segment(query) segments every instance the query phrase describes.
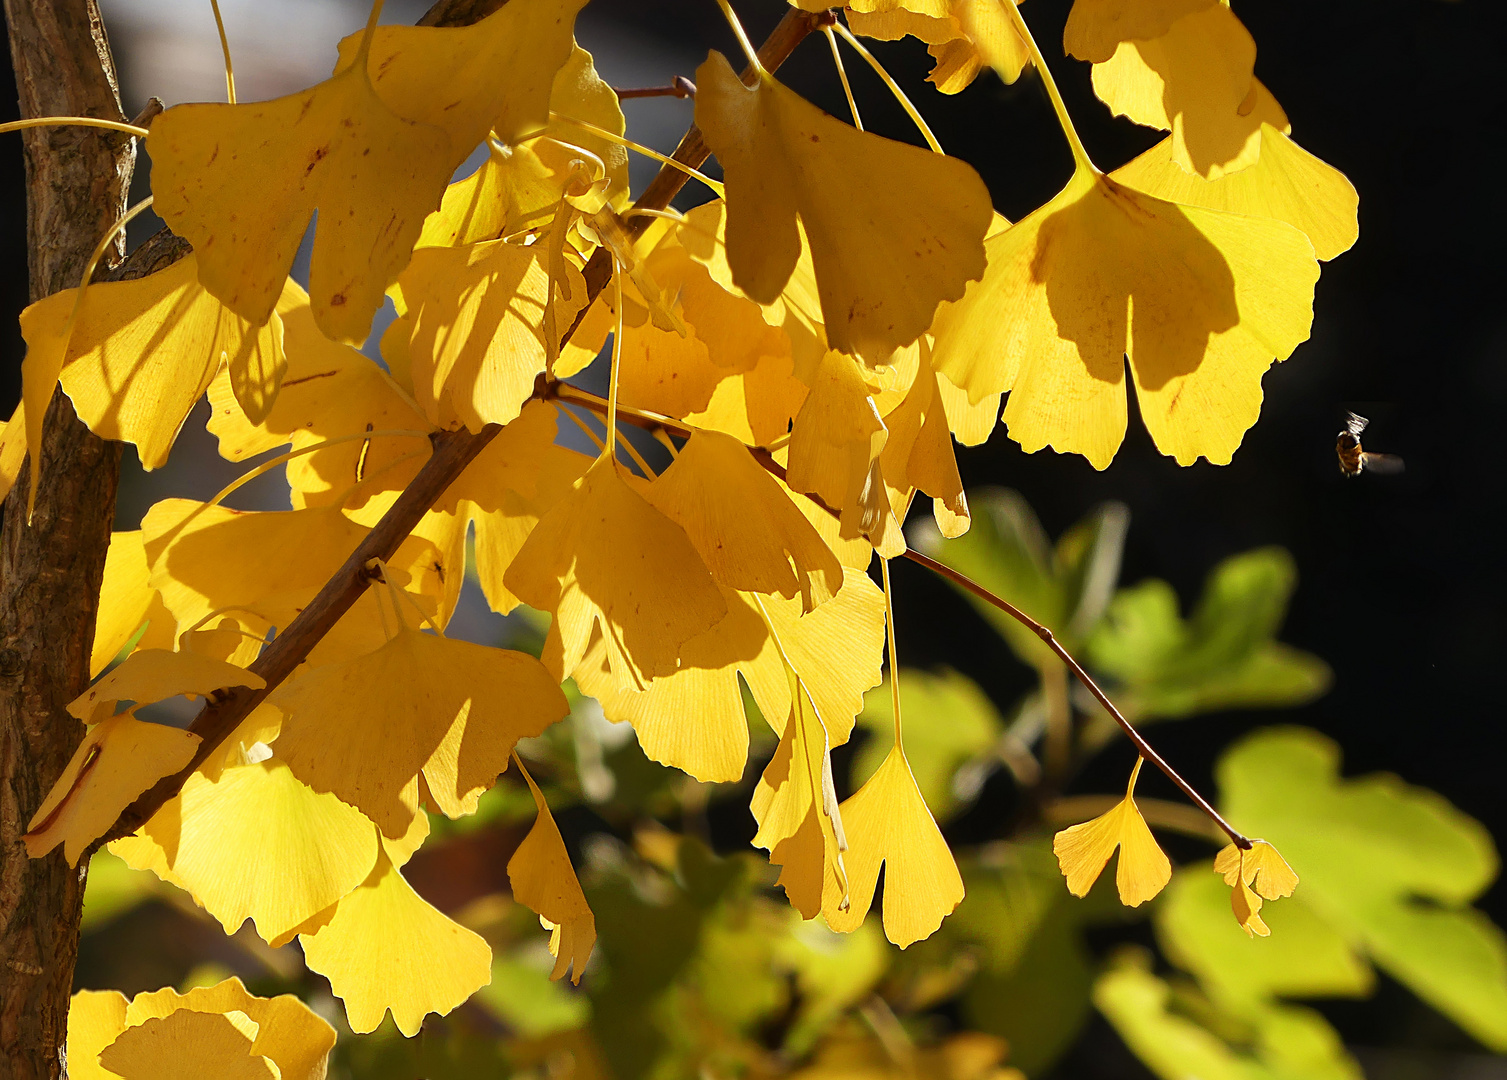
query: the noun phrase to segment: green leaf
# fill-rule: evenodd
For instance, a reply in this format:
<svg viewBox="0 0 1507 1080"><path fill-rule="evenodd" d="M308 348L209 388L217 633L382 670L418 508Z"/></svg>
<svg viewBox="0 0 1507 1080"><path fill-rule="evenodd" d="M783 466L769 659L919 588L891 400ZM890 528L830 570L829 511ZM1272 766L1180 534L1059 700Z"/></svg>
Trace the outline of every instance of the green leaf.
<svg viewBox="0 0 1507 1080"><path fill-rule="evenodd" d="M1478 911L1467 907L1496 877L1500 863L1486 828L1435 794L1383 773L1348 781L1339 777L1340 750L1330 739L1304 728L1263 730L1241 742L1224 757L1218 769L1225 814L1240 827L1274 843L1301 877L1300 894L1307 905L1377 964L1493 1050L1507 1051L1507 936ZM1285 900L1263 910L1263 917L1281 907Z"/></svg>
<svg viewBox="0 0 1507 1080"><path fill-rule="evenodd" d="M958 539L925 543L929 555L968 576L1050 629L1070 651L1091 632L1104 613L1117 581L1128 515L1124 505L1106 502L1067 532L1053 550L1035 513L1018 493L1003 489L987 489L970 497L972 527ZM968 593L968 598L980 613L1001 634L1022 661L1036 668L1060 662L1037 636L1019 622Z"/></svg>
<svg viewBox="0 0 1507 1080"><path fill-rule="evenodd" d="M1332 679L1328 667L1316 657L1274 641L1297 579L1291 556L1281 548L1261 548L1226 559L1210 575L1198 605L1186 622L1181 618L1176 592L1165 581L1153 580L1119 591L1086 647L1090 666L1119 685L1116 701L1130 715L1141 720L1180 718L1227 708L1297 705L1325 693Z"/></svg>
<svg viewBox="0 0 1507 1080"><path fill-rule="evenodd" d="M929 808L939 821L949 818L958 805L953 788L953 776L963 763L986 753L995 744L1004 726L990 699L970 678L948 668L935 674L903 668L900 684L904 747L911 771ZM856 789L877 771L893 744L893 704L888 678L868 693L857 723L873 733L855 756L852 767L852 789Z"/></svg>
<svg viewBox="0 0 1507 1080"><path fill-rule="evenodd" d="M1231 915L1230 889L1208 863L1200 863L1181 869L1174 877L1154 915L1159 944L1170 960L1194 975L1217 1002L1236 1011L1280 997L1369 997L1375 980L1370 966L1354 952L1346 938L1305 900L1306 879L1292 898L1266 905L1261 914L1272 930L1270 938L1252 938L1239 931Z"/></svg>
<svg viewBox="0 0 1507 1080"><path fill-rule="evenodd" d="M868 997L888 967L891 953L874 915L851 934L835 934L819 921L803 922L793 910L787 913L790 934L776 944L777 961L794 973L802 1004L783 1045L791 1057L803 1056L844 1011Z"/></svg>
<svg viewBox="0 0 1507 1080"><path fill-rule="evenodd" d="M523 1037L537 1038L578 1028L589 1019L591 1012L590 1001L585 994L571 991L564 982L552 982L549 978L550 963L529 963L518 957L497 955L492 965L492 982L477 992L476 1000Z"/></svg>
<svg viewBox="0 0 1507 1080"><path fill-rule="evenodd" d="M1138 1058L1160 1077L1171 1080L1359 1080L1361 1072L1332 1029L1316 1012L1287 1006L1266 1006L1239 1018L1224 1013L1190 987L1174 987L1151 973L1149 955L1130 949L1094 984L1093 1001Z"/></svg>

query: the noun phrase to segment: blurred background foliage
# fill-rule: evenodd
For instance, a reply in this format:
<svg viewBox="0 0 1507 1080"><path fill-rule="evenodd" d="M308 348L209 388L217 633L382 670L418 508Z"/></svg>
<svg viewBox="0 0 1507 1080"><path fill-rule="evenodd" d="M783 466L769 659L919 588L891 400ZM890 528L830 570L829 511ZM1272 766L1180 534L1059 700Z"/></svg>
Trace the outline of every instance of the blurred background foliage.
<svg viewBox="0 0 1507 1080"><path fill-rule="evenodd" d="M921 1077L948 1080L1073 1075L1065 1059L1097 1016L1149 1073L1170 1080L1347 1080L1363 1073L1315 1001L1370 998L1382 971L1491 1050L1507 1051L1507 937L1471 904L1497 875L1497 853L1486 829L1438 796L1386 775L1345 779L1337 745L1311 728L1265 727L1231 744L1217 766L1218 804L1241 827L1278 845L1303 878L1295 898L1267 907L1272 937L1248 940L1232 919L1228 890L1209 861L1224 839L1162 779L1145 774L1138 804L1181 863L1166 893L1141 909L1123 909L1106 878L1082 901L1068 894L1050 847L1053 829L1100 814L1120 795L1083 793L1077 777L1098 757L1129 767L1128 746L1090 697L1070 693L1060 665L1033 635L981 608L980 632L1034 673L1036 685L1014 702L998 702L960 671L901 668L900 698L910 760L924 795L952 841L968 896L934 936L901 952L884 941L877 910L858 933L840 936L790 910L763 855L747 850L747 799L775 739L753 708L751 763L740 784L707 786L646 759L628 727L607 724L594 700L573 693L571 718L520 747L565 829L598 923L599 947L579 988L548 981L549 958L535 917L508 897L505 864L534 819L531 796L510 772L469 819L432 819L435 833L410 866L413 885L433 903L487 938L494 950L493 981L469 1003L408 1041L389 1027L338 1044L334 1076L449 1079L485 1075L673 1080L682 1077ZM952 542L918 529L916 544L1052 623L1139 723L1195 719L1231 709L1298 706L1325 693L1331 677L1323 660L1276 640L1297 579L1290 555L1273 547L1238 554L1215 566L1199 596L1185 606L1167 582L1118 583L1128 512L1116 503L1097 508L1052 543L1024 498L1008 490L975 492L973 531ZM240 975L256 993L297 992L338 1024L341 1012L292 946L273 951L246 933L227 939L182 896L103 853L91 865L80 981L128 990ZM892 729L889 685L871 691L854 739L836 758L840 795L857 789L888 752ZM499 623L497 644L538 649L545 625L531 613ZM991 788L987 837L963 823Z"/></svg>

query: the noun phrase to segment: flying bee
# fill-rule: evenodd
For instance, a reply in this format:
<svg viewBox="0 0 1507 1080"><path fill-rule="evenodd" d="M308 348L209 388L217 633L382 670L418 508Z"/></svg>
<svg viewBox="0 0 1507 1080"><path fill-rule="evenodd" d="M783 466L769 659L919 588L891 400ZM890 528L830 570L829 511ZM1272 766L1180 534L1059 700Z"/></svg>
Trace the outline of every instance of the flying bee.
<svg viewBox="0 0 1507 1080"><path fill-rule="evenodd" d="M1369 423L1369 419L1347 411L1344 429L1337 434L1336 450L1341 470L1347 477L1354 477L1366 470L1385 475L1402 472L1404 465L1403 460L1395 455L1365 452L1362 447L1361 435Z"/></svg>

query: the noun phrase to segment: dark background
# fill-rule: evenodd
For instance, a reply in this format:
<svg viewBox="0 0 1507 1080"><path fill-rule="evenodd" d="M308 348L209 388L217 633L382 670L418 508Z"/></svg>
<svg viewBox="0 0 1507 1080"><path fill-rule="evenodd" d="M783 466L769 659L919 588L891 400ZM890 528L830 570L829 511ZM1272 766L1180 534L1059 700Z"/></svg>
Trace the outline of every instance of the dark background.
<svg viewBox="0 0 1507 1080"><path fill-rule="evenodd" d="M1054 537L1103 499L1123 500L1132 510L1123 581L1165 577L1189 603L1219 560L1259 545L1280 544L1294 553L1301 578L1282 639L1324 657L1336 671L1333 691L1303 710L1237 713L1156 729L1159 748L1205 791L1216 754L1242 732L1266 723L1303 723L1342 742L1347 775L1385 769L1440 792L1505 839L1503 667L1502 409L1507 389L1507 309L1502 298L1507 222L1499 191L1507 171L1503 82L1507 24L1491 0L1268 0L1236 9L1260 46L1256 72L1288 110L1298 142L1347 174L1362 195L1360 243L1322 270L1312 338L1266 376L1263 414L1228 467L1181 467L1158 454L1133 410L1125 445L1110 468L1098 473L1078 457L1024 453L999 430L986 446L959 454L966 486L1005 485L1022 491ZM943 145L980 169L1000 211L1015 220L1052 196L1071 173L1071 160L1037 79L1008 87L989 74L959 97L947 98L922 82L930 59L914 41L872 46L923 111ZM1005 704L1028 687L1027 678L962 600L903 562L896 570L902 649L911 665L950 663L973 675ZM1115 168L1161 136L1112 117L1091 94L1087 65L1058 58L1068 0L1031 0L1024 10L1055 71L1090 152L1103 169ZM737 46L711 2L600 0L589 8L594 36L610 37L618 21L668 35L683 57L712 46L733 54ZM1470 1044L1403 991L1386 984L1377 1001L1324 1008L1351 1042L1468 1049ZM14 314L26 303L24 195L19 138L9 135L0 150L0 307ZM1332 448L1346 407L1371 417L1366 446L1405 457L1404 476L1343 478ZM839 117L848 115L824 43L813 41L799 51L781 77ZM915 142L913 130L876 80L854 60L848 66L868 127ZM22 343L12 314L0 329L0 408L8 415L18 395ZM784 9L772 0L747 0L738 6L757 41ZM1122 783L1123 763L1112 753L1080 779L1083 791ZM1499 881L1481 903L1499 925L1507 925L1507 887ZM0 74L0 121L16 116L10 76ZM1064 1075L1107 1075L1080 1058ZM631 133L646 102L629 110ZM201 440L185 450L211 453Z"/></svg>

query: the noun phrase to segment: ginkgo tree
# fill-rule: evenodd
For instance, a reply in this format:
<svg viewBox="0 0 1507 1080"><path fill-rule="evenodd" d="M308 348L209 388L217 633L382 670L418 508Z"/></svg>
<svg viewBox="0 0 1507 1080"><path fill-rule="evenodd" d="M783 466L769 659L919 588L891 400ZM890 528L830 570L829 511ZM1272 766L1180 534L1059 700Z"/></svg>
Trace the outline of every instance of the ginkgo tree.
<svg viewBox="0 0 1507 1080"><path fill-rule="evenodd" d="M533 822L506 865L513 899L539 916L555 977L589 985L599 926L528 750L589 694L609 721L631 725L647 758L704 782L737 781L762 722L774 744L748 802L760 847L797 916L854 935L876 920L901 949L934 936L969 889L907 754L927 739L905 718L889 561L904 558L937 572L1021 629L1071 726L1065 671L1139 751L1123 800L1056 836L1065 889L1083 897L1113 857L1124 904L1149 902L1174 876L1134 792L1145 763L1165 773L1228 842L1212 866L1231 891L1231 935L1269 935L1261 906L1292 895L1307 868L1225 818L1161 756L1073 654L1092 641L1062 591L1053 610L998 593L906 537L917 497L930 497L934 532L957 541L973 524L954 449L986 440L998 419L1026 451L1052 447L1106 469L1126 434L1129 378L1156 447L1179 463L1228 463L1260 411L1262 375L1308 337L1319 265L1355 242L1356 194L1342 175L1293 143L1285 113L1253 74L1256 47L1229 7L1214 0L1075 0L1065 41L1110 109L1170 134L1140 158L1106 174L1085 150L1024 16L1009 0L863 0L842 11L792 9L759 50L723 0L744 64L713 51L694 74L695 124L670 159L630 139L617 97L572 35L581 0L439 5L424 26L381 26L378 0L324 82L271 102L238 103L226 35L227 102L178 105L134 123L63 114L9 126L98 126L138 141L153 162L151 206L178 239L176 262L129 281L94 279L136 205L98 240L77 281L19 313L27 348L22 402L0 436L0 468L24 529L50 469L47 411L59 388L97 437L133 444L145 468L163 465L192 408L206 395L221 455L257 464L212 500L165 499L108 543L88 669L97 681L73 701L72 757L26 816L26 851L76 866L99 846L191 897L230 933L248 921L270 947L298 940L305 964L326 978L352 1033L392 1023L407 1036L466 1002L494 978L489 941L419 896L403 872L439 821L464 821L513 769L531 797ZM182 1053L204 1074L322 1076L328 1026L297 1003L225 983L186 995L81 996L67 1034L74 1075L148 1076ZM976 170L942 147L858 37L919 37L938 60L931 81L953 94L989 68L1008 82L1036 72L1076 163L1064 190L1016 224L997 213ZM816 32L881 72L926 145L887 139L816 108L776 78L796 45ZM536 653L464 641L447 633L469 567L493 611L534 610L549 620ZM842 800L832 761L883 679L887 653L890 744L868 779ZM289 509L239 512L222 503L240 484L285 466ZM137 710L178 694L207 700L187 730L152 722ZM644 191L628 186L629 151L664 162ZM358 351L387 300L395 312L374 362ZM620 427L647 428L669 456L655 469ZM607 369L605 397L571 380L597 362ZM669 202L691 180L712 198L682 212ZM313 221L307 285L288 275ZM578 427L598 448L583 454L561 434Z"/></svg>

